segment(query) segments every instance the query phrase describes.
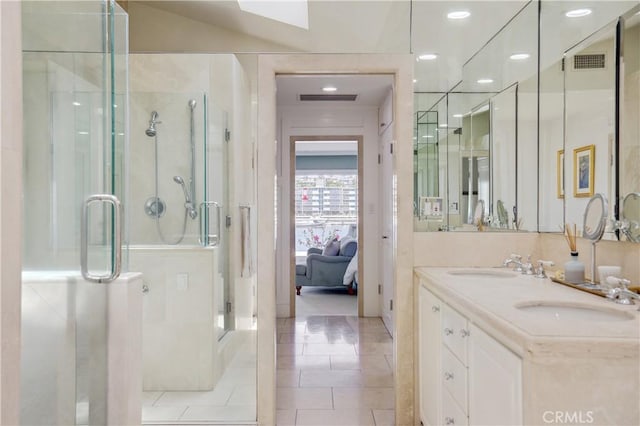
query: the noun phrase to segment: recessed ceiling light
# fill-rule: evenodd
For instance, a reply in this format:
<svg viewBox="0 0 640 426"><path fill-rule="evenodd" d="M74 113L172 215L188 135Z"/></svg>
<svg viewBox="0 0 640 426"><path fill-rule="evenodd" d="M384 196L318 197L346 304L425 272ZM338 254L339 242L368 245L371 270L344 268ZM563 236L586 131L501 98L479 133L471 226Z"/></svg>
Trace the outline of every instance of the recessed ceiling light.
<svg viewBox="0 0 640 426"><path fill-rule="evenodd" d="M333 92L337 91L337 88L333 86L326 86L321 89L325 92Z"/></svg>
<svg viewBox="0 0 640 426"><path fill-rule="evenodd" d="M462 118L463 116L463 114L453 114L453 117L456 118Z"/></svg>
<svg viewBox="0 0 640 426"><path fill-rule="evenodd" d="M516 54L512 54L510 57L511 60L517 60L515 61L521 60L525 60L529 58L530 56L529 54L525 53L514 53Z"/></svg>
<svg viewBox="0 0 640 426"><path fill-rule="evenodd" d="M572 18L578 17L582 17L592 14L592 9L588 9L584 8L586 9L577 9L566 12L565 16Z"/></svg>
<svg viewBox="0 0 640 426"><path fill-rule="evenodd" d="M439 127L442 128L447 128L448 126L448 124L446 123L442 123L444 124L440 124Z"/></svg>
<svg viewBox="0 0 640 426"><path fill-rule="evenodd" d="M447 18L453 20L458 20L467 18L471 15L470 12L466 11L454 11L447 14Z"/></svg>
<svg viewBox="0 0 640 426"><path fill-rule="evenodd" d="M424 61L431 60L435 60L438 56L437 54L429 53L427 54L423 54L418 57L418 59Z"/></svg>
<svg viewBox="0 0 640 426"><path fill-rule="evenodd" d="M413 83L417 83L418 80L417 79L413 79Z"/></svg>
<svg viewBox="0 0 640 426"><path fill-rule="evenodd" d="M493 83L493 79L487 78L477 79L477 83L482 84L486 84Z"/></svg>

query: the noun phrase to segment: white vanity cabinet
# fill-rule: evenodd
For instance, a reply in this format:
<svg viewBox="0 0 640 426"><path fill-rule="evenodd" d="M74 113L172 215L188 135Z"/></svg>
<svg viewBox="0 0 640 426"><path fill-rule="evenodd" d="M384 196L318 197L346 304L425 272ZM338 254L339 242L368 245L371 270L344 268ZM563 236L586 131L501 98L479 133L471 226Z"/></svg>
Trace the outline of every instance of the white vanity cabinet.
<svg viewBox="0 0 640 426"><path fill-rule="evenodd" d="M441 338L441 301L424 287L419 287L419 308L418 312L419 322L419 370L420 416L424 426L434 426L440 423L441 415L441 353L442 349Z"/></svg>
<svg viewBox="0 0 640 426"><path fill-rule="evenodd" d="M473 425L488 424L515 425L522 424L522 362L520 358L457 311L445 303L424 287L420 285L419 292L419 382L421 420L426 425Z"/></svg>
<svg viewBox="0 0 640 426"><path fill-rule="evenodd" d="M518 425L523 424L522 411L522 363L521 359L478 327L471 324L468 352L469 380L469 403L470 423L478 425Z"/></svg>

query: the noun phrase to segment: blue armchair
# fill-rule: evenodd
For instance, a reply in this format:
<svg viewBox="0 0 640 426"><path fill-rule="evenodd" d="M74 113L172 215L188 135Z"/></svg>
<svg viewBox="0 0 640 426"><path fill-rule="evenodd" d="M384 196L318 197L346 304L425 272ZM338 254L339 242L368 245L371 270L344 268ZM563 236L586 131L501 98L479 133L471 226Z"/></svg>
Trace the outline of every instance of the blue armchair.
<svg viewBox="0 0 640 426"><path fill-rule="evenodd" d="M301 286L323 286L327 287L338 286L344 286L343 279L348 265L357 250L357 241L352 239L346 239L341 243L338 254L334 256L322 255L323 250L316 248L310 248L307 253L306 264L302 265L296 265L296 294L300 295ZM351 283L348 288L350 294L353 294L353 286Z"/></svg>

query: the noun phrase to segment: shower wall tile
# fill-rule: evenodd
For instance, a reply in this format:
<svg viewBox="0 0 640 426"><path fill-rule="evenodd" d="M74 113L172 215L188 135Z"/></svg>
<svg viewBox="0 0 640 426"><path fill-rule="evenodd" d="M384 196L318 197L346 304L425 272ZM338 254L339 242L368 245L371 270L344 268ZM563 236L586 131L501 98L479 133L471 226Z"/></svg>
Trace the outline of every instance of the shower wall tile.
<svg viewBox="0 0 640 426"><path fill-rule="evenodd" d="M185 55L181 54L131 54L129 63L130 69L130 92L150 92L169 93L196 92L208 89L209 85L209 67L210 55L204 54L200 55L196 54Z"/></svg>

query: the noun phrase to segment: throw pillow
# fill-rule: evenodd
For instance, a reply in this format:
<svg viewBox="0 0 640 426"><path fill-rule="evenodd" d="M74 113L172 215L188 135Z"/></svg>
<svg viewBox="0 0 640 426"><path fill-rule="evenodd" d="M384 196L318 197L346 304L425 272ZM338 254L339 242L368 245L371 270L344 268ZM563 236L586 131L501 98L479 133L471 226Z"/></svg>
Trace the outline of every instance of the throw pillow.
<svg viewBox="0 0 640 426"><path fill-rule="evenodd" d="M334 256L338 255L340 247L340 245L337 239L338 238L336 238L327 243L322 253L322 255L327 256Z"/></svg>

